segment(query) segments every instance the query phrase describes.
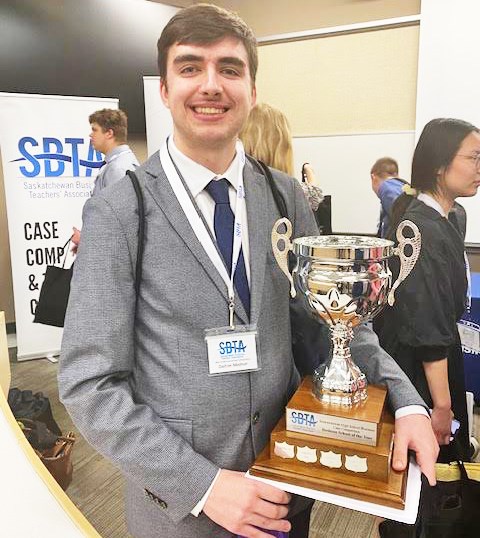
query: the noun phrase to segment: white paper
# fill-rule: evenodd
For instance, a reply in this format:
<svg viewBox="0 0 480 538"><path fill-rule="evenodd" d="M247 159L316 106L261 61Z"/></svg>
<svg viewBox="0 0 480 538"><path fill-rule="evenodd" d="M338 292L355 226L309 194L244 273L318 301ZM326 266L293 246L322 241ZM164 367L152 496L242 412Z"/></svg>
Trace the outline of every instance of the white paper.
<svg viewBox="0 0 480 538"><path fill-rule="evenodd" d="M480 333L475 327L471 326L467 326L464 322L457 323L457 324L462 346L467 349L469 353L480 354Z"/></svg>
<svg viewBox="0 0 480 538"><path fill-rule="evenodd" d="M409 467L406 491L405 508L402 510L343 496L273 480L263 478L251 475L250 472L245 473L247 477L267 483L285 491L350 509L409 524L415 523L417 517L421 486L421 473L420 469L416 463L411 460Z"/></svg>

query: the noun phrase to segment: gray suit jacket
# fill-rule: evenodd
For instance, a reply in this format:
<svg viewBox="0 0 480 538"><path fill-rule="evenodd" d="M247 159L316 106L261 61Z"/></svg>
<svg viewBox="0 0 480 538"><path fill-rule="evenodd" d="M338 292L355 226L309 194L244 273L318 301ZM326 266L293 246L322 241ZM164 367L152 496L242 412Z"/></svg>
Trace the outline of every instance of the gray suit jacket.
<svg viewBox="0 0 480 538"><path fill-rule="evenodd" d="M202 514L197 519L189 514L211 483L219 467L245 471L269 440L269 436L300 380L293 361L289 309L289 284L274 259L270 242L271 229L279 215L265 178L247 162L244 173L250 249L251 289L251 322L258 326L261 368L258 372L209 377L204 329L229 325L226 286L196 238L162 170L157 153L136 171L143 188L146 210L146 227L142 285L135 309L134 277L137 242L137 201L130 181L123 181L102 191L85 205L82 241L76 261L64 333L59 373L60 396L81 433L98 450L120 467L127 479L127 518L131 532L138 537L225 537L231 535ZM353 355L372 382L388 382L393 407L423 402L391 358L379 349L375 335L362 327L354 340ZM286 203L296 236L317 234L315 222L298 182L274 170L275 179ZM236 312L236 324L249 322L240 303Z"/></svg>

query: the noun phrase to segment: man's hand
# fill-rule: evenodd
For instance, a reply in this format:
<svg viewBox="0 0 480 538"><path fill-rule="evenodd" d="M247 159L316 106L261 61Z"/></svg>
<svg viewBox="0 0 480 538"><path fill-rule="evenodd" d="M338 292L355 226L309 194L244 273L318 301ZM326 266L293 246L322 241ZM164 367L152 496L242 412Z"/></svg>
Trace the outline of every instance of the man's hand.
<svg viewBox="0 0 480 538"><path fill-rule="evenodd" d="M75 227L73 227L73 232L71 240L73 244L71 250L73 254L77 254L78 246L80 242L81 235L81 231Z"/></svg>
<svg viewBox="0 0 480 538"><path fill-rule="evenodd" d="M233 533L250 538L271 538L271 535L261 531L260 529L274 530L288 532L291 526L286 517L288 513L289 494L270 485L254 480L245 477L243 473L222 469L206 501L203 511L207 516L219 525Z"/></svg>
<svg viewBox="0 0 480 538"><path fill-rule="evenodd" d="M393 460L392 467L399 472L405 469L408 461L408 449L413 450L416 454L417 463L431 486L436 485L435 468L435 463L438 457L439 447L429 417L419 414L411 414L395 420L395 430Z"/></svg>

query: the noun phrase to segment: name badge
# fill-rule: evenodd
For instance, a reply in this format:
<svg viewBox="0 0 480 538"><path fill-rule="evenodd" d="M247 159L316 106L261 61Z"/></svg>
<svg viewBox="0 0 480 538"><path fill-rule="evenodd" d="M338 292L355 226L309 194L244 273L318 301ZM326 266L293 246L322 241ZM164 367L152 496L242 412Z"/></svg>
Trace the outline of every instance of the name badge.
<svg viewBox="0 0 480 538"><path fill-rule="evenodd" d="M213 376L217 375L239 373L255 371L260 369L257 353L257 331L255 327L246 324L246 326L226 327L211 329L205 331L205 337L209 366L209 375Z"/></svg>

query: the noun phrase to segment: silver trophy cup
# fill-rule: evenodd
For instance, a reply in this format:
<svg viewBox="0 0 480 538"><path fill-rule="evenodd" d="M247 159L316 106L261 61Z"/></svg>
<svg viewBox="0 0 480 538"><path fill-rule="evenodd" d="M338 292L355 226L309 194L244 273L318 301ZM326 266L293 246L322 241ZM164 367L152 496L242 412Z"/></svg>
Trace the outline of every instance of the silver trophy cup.
<svg viewBox="0 0 480 538"><path fill-rule="evenodd" d="M292 298L298 292L304 294L313 313L330 326L333 348L331 361L313 374L313 393L321 402L350 406L367 398L367 379L352 359L349 346L355 326L374 317L387 303L393 306L395 290L412 270L420 253L421 237L417 227L412 221L402 221L397 230L398 247L394 248L392 241L365 236L317 236L297 238L291 242L292 225L288 219L282 218L276 222L272 231L272 241L273 251L278 264L290 281ZM392 276L387 261L394 254L400 257L400 271L398 277L392 287ZM291 249L296 256L296 265L291 276L288 266L288 254Z"/></svg>

